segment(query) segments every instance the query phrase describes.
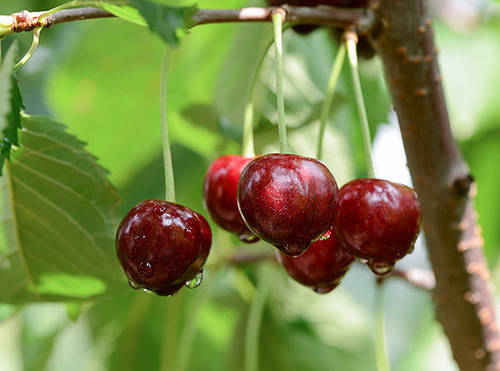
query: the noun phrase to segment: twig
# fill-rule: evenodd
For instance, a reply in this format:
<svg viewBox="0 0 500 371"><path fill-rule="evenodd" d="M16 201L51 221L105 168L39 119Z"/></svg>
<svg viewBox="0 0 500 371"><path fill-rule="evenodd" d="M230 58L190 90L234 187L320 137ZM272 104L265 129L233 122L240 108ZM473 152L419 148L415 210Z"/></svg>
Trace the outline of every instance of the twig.
<svg viewBox="0 0 500 371"><path fill-rule="evenodd" d="M42 22L40 18L46 11L30 12L25 10L20 12L14 13L10 16L0 16L0 22L2 26L0 37L8 34L29 31L43 25L50 27L57 24L81 20L114 17L114 15L103 10L89 7L62 10L46 16ZM286 16L285 21L297 24L309 24L326 25L342 27L355 27L360 31L364 32L370 28L374 18L371 12L352 9L318 8L283 6ZM251 7L239 9L201 9L192 17L195 23L192 27L205 24L235 22L271 22L271 14L277 8L261 8Z"/></svg>
<svg viewBox="0 0 500 371"><path fill-rule="evenodd" d="M415 287L423 289L427 291L433 291L435 286L435 279L434 275L432 271L418 268L410 268L405 270L399 269L394 269L391 274L386 277L380 277L376 280L380 282L384 281L389 278L394 277L402 279L406 281Z"/></svg>

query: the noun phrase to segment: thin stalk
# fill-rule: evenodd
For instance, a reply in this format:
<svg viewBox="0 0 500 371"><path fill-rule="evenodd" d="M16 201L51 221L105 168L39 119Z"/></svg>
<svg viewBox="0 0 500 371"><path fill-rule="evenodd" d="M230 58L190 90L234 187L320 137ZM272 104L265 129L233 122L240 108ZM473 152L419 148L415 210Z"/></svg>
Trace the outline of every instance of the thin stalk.
<svg viewBox="0 0 500 371"><path fill-rule="evenodd" d="M33 34L33 38L32 43L28 51L23 57L22 59L18 61L14 67L14 71L18 70L20 68L30 59L37 47L39 43L41 30L43 29L43 26L38 26L40 27L35 28Z"/></svg>
<svg viewBox="0 0 500 371"><path fill-rule="evenodd" d="M163 334L161 346L161 353L158 370L163 371L168 371L175 370L175 366L176 356L179 344L178 342L180 325L183 317L183 310L185 306L185 294L182 290L170 298L165 303L165 317L163 329Z"/></svg>
<svg viewBox="0 0 500 371"><path fill-rule="evenodd" d="M247 95L247 101L244 113L243 133L242 150L242 155L246 157L255 157L253 129L254 129L254 103L253 98L258 79L263 62L274 42L274 36L266 45L261 56L254 67L252 74L250 85ZM283 25L283 32L291 26L289 25Z"/></svg>
<svg viewBox="0 0 500 371"><path fill-rule="evenodd" d="M320 128L318 140L317 157L318 160L321 160L323 153L323 147L324 135L328 118L330 113L330 109L333 99L335 88L337 84L342 68L343 64L345 58L346 50L345 44L341 43L338 50L333 64L328 83L327 88L325 99L322 108L320 116Z"/></svg>
<svg viewBox="0 0 500 371"><path fill-rule="evenodd" d="M390 369L387 351L386 347L385 332L384 318L383 297L383 287L382 283L377 283L377 286L375 294L375 307L376 345L377 371L389 371Z"/></svg>
<svg viewBox="0 0 500 371"><path fill-rule="evenodd" d="M161 132L163 150L164 166L165 177L166 199L167 201L175 203L175 189L173 167L168 132L167 109L167 83L168 67L170 59L171 51L169 46L166 47L162 64L160 83L160 110Z"/></svg>
<svg viewBox="0 0 500 371"><path fill-rule="evenodd" d="M210 297L214 284L218 279L217 275L219 266L213 272L211 279L204 283L202 289L197 292L196 296L189 305L187 320L184 324L179 339L176 355L175 370L180 371L188 370L189 362L193 348L193 344L196 337L196 332L199 324L200 310Z"/></svg>
<svg viewBox="0 0 500 371"><path fill-rule="evenodd" d="M365 159L367 176L370 178L374 178L375 176L372 157L372 150L370 132L367 115L362 92L358 68L358 63L356 47L357 37L349 32L346 36L346 44L350 65L352 80L357 108L361 126L361 130L363 141Z"/></svg>
<svg viewBox="0 0 500 371"><path fill-rule="evenodd" d="M263 265L259 275L259 280L256 295L250 307L246 327L244 362L244 367L245 371L259 371L259 339L262 320L265 305L271 288L272 276L274 272L274 268L267 265Z"/></svg>
<svg viewBox="0 0 500 371"><path fill-rule="evenodd" d="M282 52L282 29L283 17L280 11L275 11L272 15L274 33L275 55L276 81L277 100L278 116L279 143L280 153L287 153L287 140L285 118L283 84L283 75Z"/></svg>

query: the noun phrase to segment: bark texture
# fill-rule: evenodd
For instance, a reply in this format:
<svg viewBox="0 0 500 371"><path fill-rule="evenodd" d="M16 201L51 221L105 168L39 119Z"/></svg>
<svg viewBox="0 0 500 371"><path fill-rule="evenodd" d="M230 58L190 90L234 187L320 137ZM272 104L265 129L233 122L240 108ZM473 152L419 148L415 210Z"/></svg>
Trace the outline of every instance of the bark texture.
<svg viewBox="0 0 500 371"><path fill-rule="evenodd" d="M436 284L433 296L437 318L450 342L454 357L461 370L500 370L500 338L489 283L489 272L482 247L483 243L474 204L475 183L452 135L437 58L438 50L435 46L431 20L425 0L398 1L376 0L370 4L378 19L378 23L372 31L370 36L373 45L382 59L395 110L398 116L410 170L415 188L420 197L423 209L424 230L430 259L436 278Z"/></svg>

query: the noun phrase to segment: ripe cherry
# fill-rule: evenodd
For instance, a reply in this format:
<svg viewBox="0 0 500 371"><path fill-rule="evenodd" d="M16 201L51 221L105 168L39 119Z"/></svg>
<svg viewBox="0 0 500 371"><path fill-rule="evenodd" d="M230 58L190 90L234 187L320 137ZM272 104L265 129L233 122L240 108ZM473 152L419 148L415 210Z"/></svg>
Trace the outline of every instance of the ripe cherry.
<svg viewBox="0 0 500 371"><path fill-rule="evenodd" d="M207 171L204 183L204 202L207 210L214 221L222 228L237 235L239 239L245 242L254 242L258 240L248 228L242 218L238 209L237 200L237 192L238 182L242 171L252 158L245 157L238 155L225 155L216 159L210 166Z"/></svg>
<svg viewBox="0 0 500 371"><path fill-rule="evenodd" d="M139 203L129 211L118 227L116 238L116 253L131 286L135 288L142 288L163 295L171 296L191 281L196 279L201 272L210 250L212 237L210 228L205 218L187 207L161 200L146 200Z"/></svg>
<svg viewBox="0 0 500 371"><path fill-rule="evenodd" d="M290 257L278 252L278 259L291 277L300 284L310 287L318 293L322 294L330 292L337 287L349 268L356 259L342 247L332 227L331 227L325 235L314 243L301 255L297 257Z"/></svg>
<svg viewBox="0 0 500 371"><path fill-rule="evenodd" d="M421 206L416 192L412 189L401 184L379 179L356 179L343 186L339 193L339 204L334 223L335 230L344 247L353 255L366 261L371 270L378 275L385 275L392 271L395 262L411 252L420 230L422 217Z"/></svg>
<svg viewBox="0 0 500 371"><path fill-rule="evenodd" d="M246 224L255 235L265 241L275 246L284 253L291 256L297 256L303 253L309 246L313 242L322 236L329 228L332 222L336 207L338 188L335 180L329 169L320 161L310 158L289 154L269 154L257 158L250 162L242 172L238 186L238 205L242 216Z"/></svg>

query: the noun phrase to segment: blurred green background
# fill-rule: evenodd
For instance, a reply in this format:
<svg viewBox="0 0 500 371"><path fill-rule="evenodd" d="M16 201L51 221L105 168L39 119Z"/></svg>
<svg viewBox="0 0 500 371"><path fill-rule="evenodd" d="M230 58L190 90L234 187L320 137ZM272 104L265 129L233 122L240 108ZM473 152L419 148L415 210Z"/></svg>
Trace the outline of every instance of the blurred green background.
<svg viewBox="0 0 500 371"><path fill-rule="evenodd" d="M364 267L355 265L336 290L320 296L290 280L281 268L270 262L241 267L216 264L236 251L269 252L271 247L263 243L245 246L213 224L214 241L202 284L197 290L183 290L170 299L126 289L106 297L81 303L45 303L22 306L0 304L0 370L239 370L258 359L259 370L375 370L374 303L375 277ZM68 131L87 143L87 148L107 170L123 201L121 214L143 199L164 197L164 187L158 100L160 69L164 47L159 38L147 29L116 19L102 19L55 26L42 32L41 43L32 58L17 74L28 114L47 116L70 127ZM168 115L178 202L206 215L201 198L204 173L212 160L224 153L239 153L244 102L252 69L273 33L270 24L223 24L194 28L172 55L168 91ZM500 164L500 8L498 2L449 0L432 2L443 77L454 132L478 184L477 204L494 284L498 279L498 256L500 241L498 210L500 197L495 184ZM304 37L287 30L284 37L285 95L289 141L293 152L311 156L315 155L319 113L336 47L323 29ZM429 294L392 278L384 284L387 340L392 369L409 371L457 369L440 326L435 322ZM404 182L409 180L394 114L390 112L390 104L378 59L361 62L362 83L374 140L375 162L378 176ZM331 169L340 185L364 173L363 156L348 69L344 68L337 90L326 139L324 161ZM277 150L277 139L273 59L272 52L266 57L255 96L257 154ZM6 15L23 9L42 10L61 4L55 1L2 0L0 14ZM199 8L235 8L265 5L258 1L228 0L199 0ZM423 238L414 253L399 263L399 268L418 267L428 268ZM31 33L10 36L1 44L4 53L14 38L19 40L23 52L30 46ZM261 332L254 345L248 340L256 328ZM263 297L263 308L258 308L258 297ZM184 0L169 4L192 5Z"/></svg>

